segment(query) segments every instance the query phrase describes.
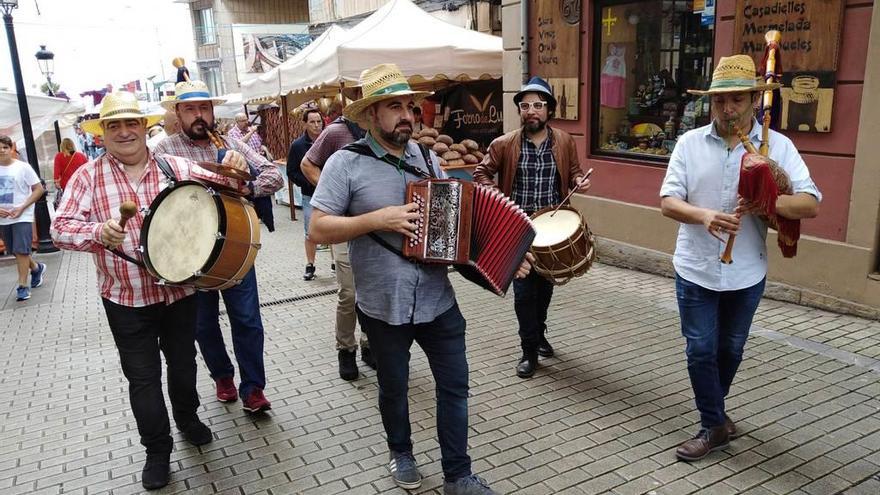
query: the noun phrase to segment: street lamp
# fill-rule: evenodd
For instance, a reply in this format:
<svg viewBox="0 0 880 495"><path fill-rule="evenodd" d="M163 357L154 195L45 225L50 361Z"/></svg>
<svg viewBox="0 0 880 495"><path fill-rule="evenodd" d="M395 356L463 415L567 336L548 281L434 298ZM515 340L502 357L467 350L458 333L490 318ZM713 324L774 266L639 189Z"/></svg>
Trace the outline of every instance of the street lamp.
<svg viewBox="0 0 880 495"><path fill-rule="evenodd" d="M26 96L20 65L11 12L18 7L18 0L0 0L0 8L3 12L3 18L7 35L12 65L12 70L14 77L27 158L29 163L35 171L38 177L41 178L39 166ZM51 222L46 201L46 194L43 194L35 204L35 217L39 243L37 253L54 252L58 250L52 242L49 232Z"/></svg>
<svg viewBox="0 0 880 495"><path fill-rule="evenodd" d="M52 84L51 76L54 72L54 53L46 49L46 45L40 45L41 49L35 54L41 72L47 80L47 92L49 97L55 97L55 93ZM61 145L60 129L57 119L54 122L54 128L56 140L56 146L59 152L61 151L60 145Z"/></svg>

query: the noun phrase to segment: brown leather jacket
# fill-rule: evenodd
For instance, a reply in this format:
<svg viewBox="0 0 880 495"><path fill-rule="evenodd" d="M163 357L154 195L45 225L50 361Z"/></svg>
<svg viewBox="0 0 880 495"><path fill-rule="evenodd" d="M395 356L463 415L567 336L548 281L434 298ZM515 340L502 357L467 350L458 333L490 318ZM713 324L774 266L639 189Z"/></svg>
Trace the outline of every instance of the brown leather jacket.
<svg viewBox="0 0 880 495"><path fill-rule="evenodd" d="M483 160L476 168L473 174L474 182L489 186L496 187L507 196L511 195L521 153L522 128L505 134L493 140ZM560 199L565 197L577 183L583 175L578 159L576 146L571 136L565 132L548 126L553 136L552 152L560 178ZM496 173L498 174L497 184L493 179Z"/></svg>

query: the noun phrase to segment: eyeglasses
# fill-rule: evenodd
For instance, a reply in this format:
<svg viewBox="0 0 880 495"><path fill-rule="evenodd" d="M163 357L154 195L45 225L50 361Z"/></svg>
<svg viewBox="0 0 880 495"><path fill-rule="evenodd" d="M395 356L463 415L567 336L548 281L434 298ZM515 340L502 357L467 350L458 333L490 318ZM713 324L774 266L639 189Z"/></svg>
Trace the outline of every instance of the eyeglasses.
<svg viewBox="0 0 880 495"><path fill-rule="evenodd" d="M537 101L535 102L520 102L519 107L520 111L526 112L533 108L538 111L543 110L547 106L547 102L543 101Z"/></svg>

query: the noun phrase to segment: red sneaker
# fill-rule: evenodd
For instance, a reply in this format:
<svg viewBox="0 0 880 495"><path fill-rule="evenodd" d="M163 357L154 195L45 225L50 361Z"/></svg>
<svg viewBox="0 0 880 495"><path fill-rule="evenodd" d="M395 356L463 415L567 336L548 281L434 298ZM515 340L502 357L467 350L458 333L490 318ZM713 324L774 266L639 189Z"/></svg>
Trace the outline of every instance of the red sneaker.
<svg viewBox="0 0 880 495"><path fill-rule="evenodd" d="M265 397L263 392L261 389L255 388L249 393L247 397L243 399L243 410L253 413L264 411L271 409L271 404Z"/></svg>
<svg viewBox="0 0 880 495"><path fill-rule="evenodd" d="M215 380L216 388L216 396L218 401L223 402L233 402L237 400L238 396L236 387L232 377L223 377Z"/></svg>

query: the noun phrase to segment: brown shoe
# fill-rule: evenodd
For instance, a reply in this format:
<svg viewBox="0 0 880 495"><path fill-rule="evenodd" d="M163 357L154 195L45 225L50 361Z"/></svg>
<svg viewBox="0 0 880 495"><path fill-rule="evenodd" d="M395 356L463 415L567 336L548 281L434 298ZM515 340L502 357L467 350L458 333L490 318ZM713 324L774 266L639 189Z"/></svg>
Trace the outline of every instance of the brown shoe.
<svg viewBox="0 0 880 495"><path fill-rule="evenodd" d="M724 425L708 429L702 428L695 437L681 444L676 450L676 455L679 459L690 462L699 460L707 456L710 452L727 448L729 444L729 437Z"/></svg>
<svg viewBox="0 0 880 495"><path fill-rule="evenodd" d="M730 440L736 439L739 435L735 424L725 413L725 420L724 427L727 433Z"/></svg>

